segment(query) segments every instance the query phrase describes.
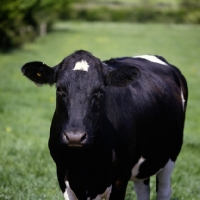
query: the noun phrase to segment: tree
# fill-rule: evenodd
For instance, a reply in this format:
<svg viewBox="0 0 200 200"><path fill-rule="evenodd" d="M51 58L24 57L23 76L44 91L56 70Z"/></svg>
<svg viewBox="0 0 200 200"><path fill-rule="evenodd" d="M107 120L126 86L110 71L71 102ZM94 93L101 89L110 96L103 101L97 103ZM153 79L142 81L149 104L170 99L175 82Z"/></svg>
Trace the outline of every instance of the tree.
<svg viewBox="0 0 200 200"><path fill-rule="evenodd" d="M0 7L0 49L5 50L22 45L24 42L29 41L39 35L45 35L50 28L54 21L59 18L59 14L63 12L67 12L70 4L72 0L31 0L27 1L21 0L1 0Z"/></svg>

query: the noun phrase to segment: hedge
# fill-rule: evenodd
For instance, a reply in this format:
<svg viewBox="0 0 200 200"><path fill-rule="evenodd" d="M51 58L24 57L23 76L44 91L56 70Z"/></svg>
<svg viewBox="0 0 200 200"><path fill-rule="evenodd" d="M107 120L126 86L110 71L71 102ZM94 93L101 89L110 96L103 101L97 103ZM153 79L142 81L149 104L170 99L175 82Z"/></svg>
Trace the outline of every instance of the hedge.
<svg viewBox="0 0 200 200"><path fill-rule="evenodd" d="M63 15L59 17L64 20L69 19L73 20L92 21L99 21L130 22L149 23L147 22L172 23L187 23L200 24L200 5L198 4L194 6L193 4L189 6L188 4L182 4L177 8L171 8L163 6L157 7L152 5L128 6L121 6L115 7L103 5L95 6L74 6L67 14L67 16Z"/></svg>
<svg viewBox="0 0 200 200"><path fill-rule="evenodd" d="M159 6L154 4L144 4L144 2L139 5L133 4L113 3L113 5L109 3L99 4L93 2L88 2L83 0L79 0L75 2L72 0L31 0L27 1L21 0L1 0L0 7L0 50L4 51L14 47L18 47L40 35L45 35L51 28L53 23L58 19L67 20L101 21L128 22L133 22L146 23L150 22L165 23L187 23L200 24L200 3L195 0L181 0L181 2L177 8L173 8L173 6L159 4Z"/></svg>
<svg viewBox="0 0 200 200"><path fill-rule="evenodd" d="M48 30L50 30L51 26L56 19L59 18L60 13L64 10L67 11L72 0L30 0L26 1L22 0L1 0L0 7L0 50L4 51L9 49L13 47L18 47L28 41L33 40L36 36L41 35L45 35Z"/></svg>

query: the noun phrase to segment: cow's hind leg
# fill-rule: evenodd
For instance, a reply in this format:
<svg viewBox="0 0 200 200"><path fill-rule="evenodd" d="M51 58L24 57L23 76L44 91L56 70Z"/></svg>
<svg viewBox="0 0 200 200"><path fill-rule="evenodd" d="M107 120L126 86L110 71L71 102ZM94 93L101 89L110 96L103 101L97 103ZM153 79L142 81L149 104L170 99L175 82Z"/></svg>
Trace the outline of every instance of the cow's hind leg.
<svg viewBox="0 0 200 200"><path fill-rule="evenodd" d="M149 183L150 179L145 179L147 180L138 180L134 181L134 188L136 193L137 199L138 200L149 200L150 198L150 188Z"/></svg>
<svg viewBox="0 0 200 200"><path fill-rule="evenodd" d="M170 200L171 193L170 180L171 175L174 168L175 163L170 159L163 169L157 174L157 200Z"/></svg>

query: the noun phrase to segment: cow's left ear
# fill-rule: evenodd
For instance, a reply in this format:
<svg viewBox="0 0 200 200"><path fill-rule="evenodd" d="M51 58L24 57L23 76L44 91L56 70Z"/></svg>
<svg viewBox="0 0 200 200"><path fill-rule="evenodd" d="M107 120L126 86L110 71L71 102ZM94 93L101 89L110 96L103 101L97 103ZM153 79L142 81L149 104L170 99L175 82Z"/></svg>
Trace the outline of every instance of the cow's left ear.
<svg viewBox="0 0 200 200"><path fill-rule="evenodd" d="M132 82L137 80L140 75L140 70L137 68L133 66L124 66L112 71L107 75L107 80L106 78L107 85L109 85L119 87L124 87L128 85Z"/></svg>
<svg viewBox="0 0 200 200"><path fill-rule="evenodd" d="M56 75L55 74L55 69L50 67L43 63L38 61L33 61L35 62L29 62L24 65L21 70L24 75L32 81L38 86L42 86L44 84L50 84L50 85L54 84Z"/></svg>

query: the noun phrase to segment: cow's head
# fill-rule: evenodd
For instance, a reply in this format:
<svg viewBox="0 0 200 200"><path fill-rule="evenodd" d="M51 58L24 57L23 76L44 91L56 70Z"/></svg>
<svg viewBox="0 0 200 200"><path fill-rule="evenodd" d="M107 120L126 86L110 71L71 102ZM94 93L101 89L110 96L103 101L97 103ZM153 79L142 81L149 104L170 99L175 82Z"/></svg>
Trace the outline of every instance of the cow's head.
<svg viewBox="0 0 200 200"><path fill-rule="evenodd" d="M79 50L67 57L59 64L52 68L39 61L26 63L22 68L22 73L38 85L47 84L51 85L55 83L56 85L56 108L54 118L56 118L59 123L60 129L59 135L63 142L70 146L81 146L92 143L95 137L95 133L99 130L100 123L103 115L105 114L104 107L106 91L106 87L123 87L129 84L138 74L137 68L125 66L115 70L109 70L102 62L87 51Z"/></svg>

